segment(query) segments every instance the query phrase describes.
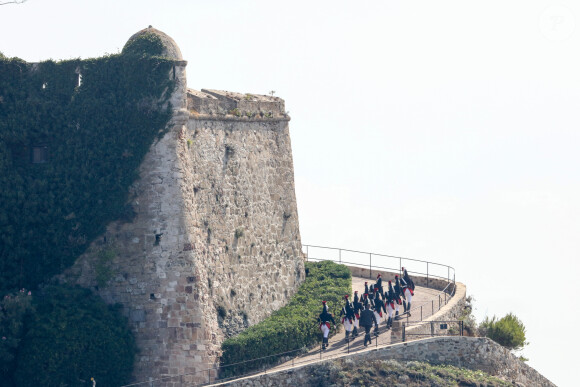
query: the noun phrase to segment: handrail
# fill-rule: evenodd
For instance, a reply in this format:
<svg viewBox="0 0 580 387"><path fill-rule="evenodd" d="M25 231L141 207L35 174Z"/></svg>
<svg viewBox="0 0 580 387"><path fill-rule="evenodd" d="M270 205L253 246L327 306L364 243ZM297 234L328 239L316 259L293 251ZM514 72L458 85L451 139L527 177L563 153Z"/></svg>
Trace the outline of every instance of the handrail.
<svg viewBox="0 0 580 387"><path fill-rule="evenodd" d="M432 313L435 310L434 300L439 299L437 310L440 310L442 298L443 295L443 305L447 305L448 299L447 295L451 298L455 293L456 288L455 279L455 269L451 266L435 262L398 256L383 254L379 254L354 250L323 246L309 245L302 245L303 253L306 248L306 260L311 259L317 261L328 260L337 263L345 264L363 268L368 268L371 274L373 269L390 270L402 272L403 260L408 261L426 263L426 273L415 271L407 270L409 274L421 274L426 275L428 284L430 278L436 278L447 281L447 285L434 296L431 305ZM316 248L334 251L338 253L339 260L324 258L310 257L310 248ZM399 267L395 268L373 265L372 257L379 257L395 259L399 259ZM347 252L361 254L368 257L368 264L357 262L348 262L342 260L342 252ZM412 308L401 316L409 322L409 315L416 312L420 313L420 318L423 322L423 307L429 304L425 302L418 305L414 303ZM437 275L429 274L429 265L436 265L447 269L447 278ZM451 270L454 274L451 280Z"/></svg>
<svg viewBox="0 0 580 387"><path fill-rule="evenodd" d="M322 246L308 245L301 245L306 248L306 260L310 259L318 261L327 260L344 264L352 265L355 267L369 268L372 273L374 267L376 269L397 270L401 273L401 264L403 260L409 261L427 263L427 272L423 273L415 271L407 270L410 274L426 274L427 279L432 278L436 278L449 281L444 289L439 291L434 298L439 297L439 305L438 310L441 310L441 295L445 294L444 306L448 303L447 294L453 296L456 288L455 279L455 269L451 266L429 261L410 258L345 249ZM161 381L201 374L208 374L208 383L203 383L200 385L206 385L211 383L211 373L220 369L273 357L286 355L295 352L299 352L304 350L304 348L297 349L250 360L224 365L217 368L210 368L194 372L177 375L173 375L147 381L128 384L121 387L137 386L149 384L156 381ZM338 261L331 259L309 257L309 247L338 251L341 258L343 252L364 254L369 256L369 265L355 262L348 262L341 259ZM399 259L399 268L390 268L372 265L372 257L379 257ZM430 264L448 268L448 274L447 278L441 276L429 274L428 270ZM407 319L406 324L425 324L422 318L423 312L423 305L414 307L409 311L421 310L421 321L413 322L409 322L409 317L407 313ZM242 377L257 373L253 371L249 373L215 380L224 382L230 379ZM453 280L451 281L450 271L453 270ZM294 364L301 364L302 362L298 361ZM453 290L449 289L453 284ZM406 334L410 336L416 334Z"/></svg>
<svg viewBox="0 0 580 387"><path fill-rule="evenodd" d="M372 258L375 257L379 257L395 259L399 259L399 268L386 268L388 269L399 270L400 273L403 261L417 262L426 264L426 271L422 272L407 270L411 274L421 274L426 275L427 279L436 277L442 279L446 278L439 275L434 275L429 273L429 265L432 265L447 268L447 279L450 283L452 278L455 284L455 269L451 266L435 262L424 260L392 255L375 253L356 250L346 249L333 247L303 244L302 246L303 254L305 248L306 259L310 260L310 248L314 248L330 250L334 251L338 253L339 260L312 257L316 260L330 260L336 262L342 263L342 252L361 254L368 256L369 265L368 266L372 273L373 268L385 268L375 265L373 267ZM356 265L364 265L360 263L356 263ZM451 279L451 270L453 275Z"/></svg>

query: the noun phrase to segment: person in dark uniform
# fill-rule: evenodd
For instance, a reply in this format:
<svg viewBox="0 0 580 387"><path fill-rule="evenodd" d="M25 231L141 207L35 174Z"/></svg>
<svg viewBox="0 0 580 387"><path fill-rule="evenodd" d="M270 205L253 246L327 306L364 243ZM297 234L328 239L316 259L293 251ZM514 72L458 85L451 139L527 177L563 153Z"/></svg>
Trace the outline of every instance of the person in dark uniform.
<svg viewBox="0 0 580 387"><path fill-rule="evenodd" d="M352 303L348 299L348 295L345 295L345 304L342 309L340 315L341 319L341 323L342 323L345 329L345 340L349 342L349 337L353 331L354 323L354 309Z"/></svg>
<svg viewBox="0 0 580 387"><path fill-rule="evenodd" d="M376 285L375 283L375 288L378 288L379 293L382 298L383 294L382 279L380 272L377 276Z"/></svg>
<svg viewBox="0 0 580 387"><path fill-rule="evenodd" d="M365 330L364 345L366 347L368 343L372 342L370 331L373 326L377 324L377 322L374 313L370 308L370 304L366 304L365 309L361 312L360 319L360 326L364 327Z"/></svg>
<svg viewBox="0 0 580 387"><path fill-rule="evenodd" d="M375 301L379 296L377 290L378 290L375 286L374 284L370 286L369 290L370 292L368 296L370 305L372 310L374 310L375 306Z"/></svg>
<svg viewBox="0 0 580 387"><path fill-rule="evenodd" d="M363 294L362 303L363 308L363 311L365 306L370 304L367 291Z"/></svg>
<svg viewBox="0 0 580 387"><path fill-rule="evenodd" d="M411 316L410 312L411 308L411 302L414 295L415 286L413 281L408 274L407 270L403 266L403 275L401 279L401 284L403 293L405 297L405 302L403 304L405 312L408 312L408 315Z"/></svg>
<svg viewBox="0 0 580 387"><path fill-rule="evenodd" d="M364 286L365 286L365 290L364 292L365 294L369 294L369 290L368 283L369 282L365 281Z"/></svg>
<svg viewBox="0 0 580 387"><path fill-rule="evenodd" d="M325 301L323 301L323 309L322 313L318 316L319 327L322 332L323 336L323 340L322 349L326 349L328 346L328 336L331 327L330 322L332 322L333 326L336 328L334 319L331 313L328 312L328 308Z"/></svg>
<svg viewBox="0 0 580 387"><path fill-rule="evenodd" d="M394 287L395 297L395 320L399 320L400 319L399 312L399 308L402 303L404 299L404 295L400 284L399 277L398 275L395 275L395 283Z"/></svg>
<svg viewBox="0 0 580 387"><path fill-rule="evenodd" d="M388 329L392 328L393 314L395 310L395 294L391 281L388 281L388 284L387 291L385 291L384 299L385 301L388 318L387 321L387 329Z"/></svg>
<svg viewBox="0 0 580 387"><path fill-rule="evenodd" d="M378 336L379 332L379 325L381 321L383 316L383 312L386 312L385 307L383 301L379 295L378 291L378 287L375 287L374 312L375 318L377 323L376 323L375 327L374 334Z"/></svg>
<svg viewBox="0 0 580 387"><path fill-rule="evenodd" d="M354 321L353 336L356 337L358 336L359 321L360 317L360 313L362 309L362 305L359 299L358 292L359 291L355 291L354 293L353 306L353 310L355 318Z"/></svg>

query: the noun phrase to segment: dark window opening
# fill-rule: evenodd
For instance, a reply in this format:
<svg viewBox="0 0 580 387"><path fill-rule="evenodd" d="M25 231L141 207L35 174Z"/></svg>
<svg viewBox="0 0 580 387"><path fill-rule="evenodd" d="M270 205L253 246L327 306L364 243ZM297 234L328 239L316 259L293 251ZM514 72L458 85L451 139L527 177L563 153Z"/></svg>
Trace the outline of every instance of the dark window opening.
<svg viewBox="0 0 580 387"><path fill-rule="evenodd" d="M38 146L32 146L31 153L31 162L35 164L44 163L48 162L49 160L49 151L48 146L44 145L40 145Z"/></svg>

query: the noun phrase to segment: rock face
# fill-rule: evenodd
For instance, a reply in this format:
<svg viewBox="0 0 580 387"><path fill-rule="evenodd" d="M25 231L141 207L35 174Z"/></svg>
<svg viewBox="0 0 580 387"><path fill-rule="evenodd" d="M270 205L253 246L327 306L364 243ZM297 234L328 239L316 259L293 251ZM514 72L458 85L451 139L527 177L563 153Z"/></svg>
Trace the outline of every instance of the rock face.
<svg viewBox="0 0 580 387"><path fill-rule="evenodd" d="M139 351L135 373L135 382L168 377L161 385L172 385L187 381L207 381L213 374L206 369L214 367L223 339L263 319L287 302L304 278L304 258L302 254L294 187L293 167L287 115L281 98L207 90L197 91L186 89L185 62L175 53L175 67L171 75L177 82L171 101L174 112L167 133L151 147L140 169L140 179L132 186L130 202L136 215L131 223L110 223L105 234L62 276L63 280L93 289L109 303L121 303L136 337ZM176 45L168 48L168 52L179 52ZM170 377L189 373L186 377Z"/></svg>

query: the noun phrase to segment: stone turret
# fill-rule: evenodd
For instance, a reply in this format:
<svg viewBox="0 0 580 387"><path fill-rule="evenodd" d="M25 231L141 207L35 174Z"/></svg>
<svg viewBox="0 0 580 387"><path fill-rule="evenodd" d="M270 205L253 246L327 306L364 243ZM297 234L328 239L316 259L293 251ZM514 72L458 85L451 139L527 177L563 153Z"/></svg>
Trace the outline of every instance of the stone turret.
<svg viewBox="0 0 580 387"><path fill-rule="evenodd" d="M223 339L260 321L287 302L304 278L304 268L294 187L294 176L287 115L282 98L245 93L236 93L206 89L199 91L187 89L184 60L176 43L164 33L150 27L133 34L126 46L149 33L161 38L163 45L162 55L173 59L175 64L170 77L175 77L176 87L170 99L173 113L165 135L152 145L139 170L140 178L131 188L130 204L137 216L129 223L116 222L108 225L107 230L65 275L68 280L93 289L108 302L122 304L136 338L139 349L134 378L136 382L189 373L183 381L207 381L207 369L215 366ZM104 286L97 286L98 253L104 249L116 251L116 258L109 265L113 278ZM166 385L173 385L178 379L167 379Z"/></svg>
<svg viewBox="0 0 580 387"><path fill-rule="evenodd" d="M139 31L131 36L128 40L123 49L123 52L132 43L136 41L140 38L150 34L154 35L160 38L163 45L163 49L162 56L178 61L182 61L183 59L180 49L174 40L169 36L163 32L154 28L150 26L146 28Z"/></svg>

